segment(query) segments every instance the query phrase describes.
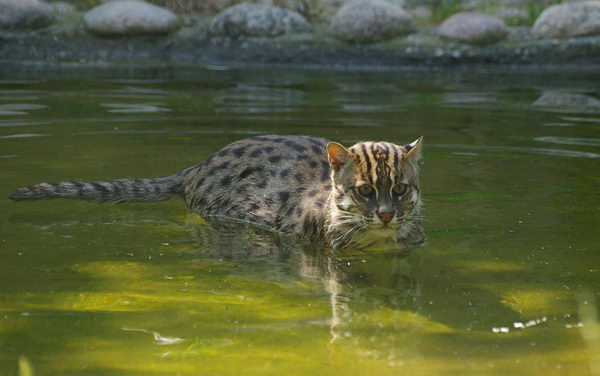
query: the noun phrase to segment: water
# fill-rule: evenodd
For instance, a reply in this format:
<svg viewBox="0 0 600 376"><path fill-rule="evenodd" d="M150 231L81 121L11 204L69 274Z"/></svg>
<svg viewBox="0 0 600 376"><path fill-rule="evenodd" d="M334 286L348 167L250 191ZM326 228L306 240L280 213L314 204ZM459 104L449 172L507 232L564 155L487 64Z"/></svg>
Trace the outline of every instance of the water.
<svg viewBox="0 0 600 376"><path fill-rule="evenodd" d="M368 139L407 143L424 134L425 148L422 172L428 245L407 255L394 251L332 253L257 230L214 231L177 201L147 205L101 205L71 201L12 202L0 198L0 375L18 375L18 357L26 356L39 375L600 375L600 329L595 318L600 290L599 218L600 202L600 110L597 106L599 72L400 72L344 72L212 67L190 69L59 69L53 71L7 67L0 71L0 191L3 197L16 187L49 180L78 179L85 180L166 175L195 164L235 139L266 133L319 135L348 144ZM562 93L551 104L537 99L556 90Z"/></svg>

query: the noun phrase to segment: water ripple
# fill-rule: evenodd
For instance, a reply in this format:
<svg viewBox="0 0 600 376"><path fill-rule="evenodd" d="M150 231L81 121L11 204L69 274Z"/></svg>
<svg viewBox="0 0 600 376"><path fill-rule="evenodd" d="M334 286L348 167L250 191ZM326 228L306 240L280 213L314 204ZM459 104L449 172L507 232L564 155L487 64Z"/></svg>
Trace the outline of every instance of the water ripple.
<svg viewBox="0 0 600 376"><path fill-rule="evenodd" d="M29 121L29 120L18 121L8 120L9 121L4 120L0 120L0 127L15 127L26 126L45 125L50 124L53 122L51 121L37 121L33 120Z"/></svg>
<svg viewBox="0 0 600 376"><path fill-rule="evenodd" d="M572 127L576 125L572 123L553 122L546 122L548 123L544 123L543 126L550 127Z"/></svg>
<svg viewBox="0 0 600 376"><path fill-rule="evenodd" d="M101 104L102 107L112 108L107 112L116 113L150 113L165 112L169 112L172 110L165 108L159 107L160 105L164 105L164 103L152 103L130 104L106 103Z"/></svg>
<svg viewBox="0 0 600 376"><path fill-rule="evenodd" d="M588 138L561 137L543 136L545 137L539 137L535 138L536 141L559 144L571 145L590 146L600 146L600 139Z"/></svg>
<svg viewBox="0 0 600 376"><path fill-rule="evenodd" d="M354 126L375 127L384 126L386 122L373 119L350 118L337 118L336 121L340 122L344 125L349 126Z"/></svg>
<svg viewBox="0 0 600 376"><path fill-rule="evenodd" d="M356 94L357 93L370 93L370 94L375 92L379 94L386 93L386 94L395 93L404 93L404 91L393 84L380 84L372 83L355 82L351 83L337 83L336 86L339 92Z"/></svg>
<svg viewBox="0 0 600 376"><path fill-rule="evenodd" d="M45 95L48 93L43 91L23 90L0 90L0 99L5 100L34 100L38 99L40 95Z"/></svg>
<svg viewBox="0 0 600 376"><path fill-rule="evenodd" d="M51 136L51 134L14 134L12 135L0 136L0 139L10 139L21 138L25 138L42 137Z"/></svg>
<svg viewBox="0 0 600 376"><path fill-rule="evenodd" d="M27 115L28 113L24 111L27 111L43 109L47 108L49 106L39 104L19 103L15 103L11 104L0 104L0 116L13 115Z"/></svg>
<svg viewBox="0 0 600 376"><path fill-rule="evenodd" d="M271 106L282 105L290 106L291 105L302 105L306 104L305 93L302 91L294 89L289 89L262 87L246 85L240 85L233 88L229 88L220 90L218 95L212 99L216 103L226 105L235 105L242 106L246 105L267 104Z"/></svg>
<svg viewBox="0 0 600 376"><path fill-rule="evenodd" d="M275 113L292 112L299 111L295 108L275 107L225 107L223 108L214 109L216 113L241 113L246 114Z"/></svg>
<svg viewBox="0 0 600 376"><path fill-rule="evenodd" d="M168 135L193 134L225 134L254 135L267 134L270 132L264 131L258 131L226 130L195 130L185 131L163 130L157 130L154 129L150 130L122 130L100 131L82 132L72 133L72 135L133 135L131 134L140 135L160 135L164 134Z"/></svg>
<svg viewBox="0 0 600 376"><path fill-rule="evenodd" d="M467 92L465 93L445 93L443 96L443 102L447 104L473 104L492 103L496 103L497 99L489 93L481 93L475 92L471 93Z"/></svg>
<svg viewBox="0 0 600 376"><path fill-rule="evenodd" d="M576 117L564 117L561 119L566 121L581 122L587 122L596 123L600 124L600 118L596 118Z"/></svg>
<svg viewBox="0 0 600 376"><path fill-rule="evenodd" d="M367 112L371 113L376 112L406 112L405 109L398 108L388 105L383 105L375 104L371 105L361 104L341 104L341 112Z"/></svg>
<svg viewBox="0 0 600 376"><path fill-rule="evenodd" d="M588 152L582 152L569 150L557 149L535 148L517 148L511 147L489 146L458 145L448 144L432 144L428 147L439 147L455 149L468 150L497 152L510 153L515 153L538 154L552 156L570 157L579 158L600 158L600 154Z"/></svg>

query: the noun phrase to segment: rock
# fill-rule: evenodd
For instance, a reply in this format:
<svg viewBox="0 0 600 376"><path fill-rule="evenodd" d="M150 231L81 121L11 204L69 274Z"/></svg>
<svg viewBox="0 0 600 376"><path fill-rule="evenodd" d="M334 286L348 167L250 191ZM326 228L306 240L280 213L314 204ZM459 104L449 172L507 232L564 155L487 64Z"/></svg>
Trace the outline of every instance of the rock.
<svg viewBox="0 0 600 376"><path fill-rule="evenodd" d="M596 110L600 109L600 100L588 95L566 92L564 91L554 90L545 92L532 104L537 107L543 107L555 109L567 109L575 111L584 111L592 109Z"/></svg>
<svg viewBox="0 0 600 376"><path fill-rule="evenodd" d="M574 37L600 34L600 1L583 1L579 2L567 3L551 6L543 11L537 19L533 27L532 31L534 35L539 38L557 38Z"/></svg>
<svg viewBox="0 0 600 376"><path fill-rule="evenodd" d="M336 15L331 19L330 29L333 35L337 38L348 42L359 43L372 43L386 40L411 33L415 31L415 27L413 22L406 12L401 8L382 0L352 0L340 8Z"/></svg>
<svg viewBox="0 0 600 376"><path fill-rule="evenodd" d="M38 0L0 0L0 30L30 28L37 28L46 26L54 20L52 8L45 3Z"/></svg>
<svg viewBox="0 0 600 376"><path fill-rule="evenodd" d="M176 30L179 26L178 20L176 15L168 9L144 2L140 0L115 0L103 4L92 9L84 15L84 21L88 30L101 34L114 34L112 35L155 33L167 33Z"/></svg>
<svg viewBox="0 0 600 376"><path fill-rule="evenodd" d="M438 27L438 34L442 37L478 45L482 45L494 43L503 39L507 36L508 30L504 22L499 18L482 14L477 12L458 12L447 19Z"/></svg>
<svg viewBox="0 0 600 376"><path fill-rule="evenodd" d="M76 7L71 4L66 2L60 1L58 2L53 2L49 3L55 13L62 13L60 14L67 13L72 13L76 11Z"/></svg>
<svg viewBox="0 0 600 376"><path fill-rule="evenodd" d="M209 29L212 35L234 38L251 36L256 37L272 37L292 32L309 30L311 26L304 17L295 11L265 4L241 3L226 9L215 17Z"/></svg>

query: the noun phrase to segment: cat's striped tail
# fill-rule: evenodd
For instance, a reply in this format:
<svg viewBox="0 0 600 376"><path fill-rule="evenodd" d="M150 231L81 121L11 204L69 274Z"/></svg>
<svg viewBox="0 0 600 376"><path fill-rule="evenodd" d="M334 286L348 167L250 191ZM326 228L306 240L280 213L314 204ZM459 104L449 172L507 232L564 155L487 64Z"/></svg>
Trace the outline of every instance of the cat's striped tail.
<svg viewBox="0 0 600 376"><path fill-rule="evenodd" d="M52 183L41 183L36 185L19 188L7 197L15 201L60 198L67 198L99 202L121 203L126 202L148 202L169 200L183 193L183 183L184 173L180 172L169 176L150 179L119 179L108 181L89 182L71 181Z"/></svg>

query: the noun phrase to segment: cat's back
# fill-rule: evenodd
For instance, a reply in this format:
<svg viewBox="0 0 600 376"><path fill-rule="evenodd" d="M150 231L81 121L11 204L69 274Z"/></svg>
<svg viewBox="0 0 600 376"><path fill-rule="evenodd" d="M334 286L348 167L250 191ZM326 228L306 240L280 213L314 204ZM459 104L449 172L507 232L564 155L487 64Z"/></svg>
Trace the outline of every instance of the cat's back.
<svg viewBox="0 0 600 376"><path fill-rule="evenodd" d="M186 177L184 185L186 201L189 207L202 215L231 217L252 222L271 227L284 232L294 232L293 225L300 222L311 205L318 207L323 205L331 189L330 180L330 169L326 154L327 139L308 136L258 136L234 142L213 155L205 162L190 170Z"/></svg>

